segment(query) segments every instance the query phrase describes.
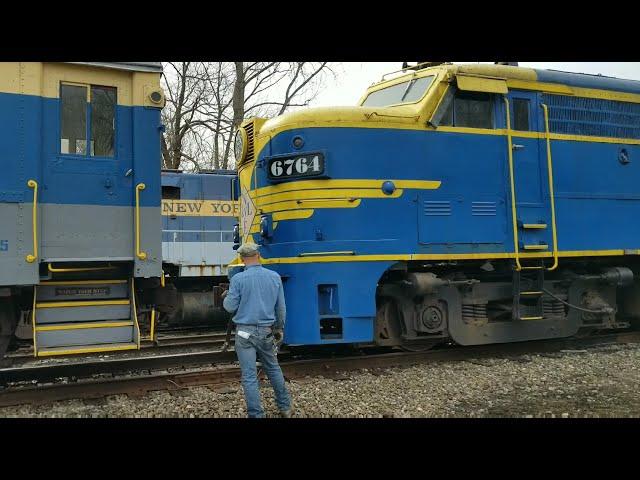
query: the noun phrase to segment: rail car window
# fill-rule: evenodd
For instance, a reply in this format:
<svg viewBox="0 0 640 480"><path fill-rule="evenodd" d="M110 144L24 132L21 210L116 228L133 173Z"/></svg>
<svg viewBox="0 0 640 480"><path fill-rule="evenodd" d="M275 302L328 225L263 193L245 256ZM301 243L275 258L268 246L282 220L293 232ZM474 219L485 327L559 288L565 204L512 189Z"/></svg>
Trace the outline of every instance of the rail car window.
<svg viewBox="0 0 640 480"><path fill-rule="evenodd" d="M91 86L91 156L113 157L114 152L115 122L116 88Z"/></svg>
<svg viewBox="0 0 640 480"><path fill-rule="evenodd" d="M463 91L457 90L453 99L447 106L440 124L444 126L451 126L475 128L490 129L494 128L494 95L486 93Z"/></svg>
<svg viewBox="0 0 640 480"><path fill-rule="evenodd" d="M116 88L110 87L61 84L60 89L61 120L60 139L60 153L67 154L102 157L114 157L115 143L117 92ZM91 139L88 146L86 138Z"/></svg>
<svg viewBox="0 0 640 480"><path fill-rule="evenodd" d="M87 97L87 88L82 86L69 85L63 84L60 91L61 113L61 153L86 155L87 111L86 105Z"/></svg>
<svg viewBox="0 0 640 480"><path fill-rule="evenodd" d="M530 101L527 99L513 98L513 129L519 131L530 131L529 118Z"/></svg>
<svg viewBox="0 0 640 480"><path fill-rule="evenodd" d="M178 200L181 198L180 195L180 189L179 187L171 186L162 186L162 199L173 199Z"/></svg>
<svg viewBox="0 0 640 480"><path fill-rule="evenodd" d="M433 81L434 76L426 76L428 77L416 78L370 93L360 106L376 107L387 106L410 103L414 103L420 100L424 95Z"/></svg>

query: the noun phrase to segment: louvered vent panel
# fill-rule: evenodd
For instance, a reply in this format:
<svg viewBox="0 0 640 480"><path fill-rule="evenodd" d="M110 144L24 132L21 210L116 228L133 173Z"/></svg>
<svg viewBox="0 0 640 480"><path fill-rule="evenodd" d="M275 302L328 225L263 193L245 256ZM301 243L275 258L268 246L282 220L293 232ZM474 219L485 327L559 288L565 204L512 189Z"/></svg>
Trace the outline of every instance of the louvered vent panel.
<svg viewBox="0 0 640 480"><path fill-rule="evenodd" d="M244 127L247 134L247 151L245 159L246 163L253 161L254 157L254 123L250 122Z"/></svg>
<svg viewBox="0 0 640 480"><path fill-rule="evenodd" d="M472 202L472 216L495 216L497 212L497 207L496 202L483 202L477 201L479 202Z"/></svg>
<svg viewBox="0 0 640 480"><path fill-rule="evenodd" d="M543 102L549 106L549 128L552 133L608 137L640 139L640 104L600 99L574 97L559 95L543 94Z"/></svg>
<svg viewBox="0 0 640 480"><path fill-rule="evenodd" d="M424 201L424 214L428 216L447 216L451 215L451 203L448 201Z"/></svg>

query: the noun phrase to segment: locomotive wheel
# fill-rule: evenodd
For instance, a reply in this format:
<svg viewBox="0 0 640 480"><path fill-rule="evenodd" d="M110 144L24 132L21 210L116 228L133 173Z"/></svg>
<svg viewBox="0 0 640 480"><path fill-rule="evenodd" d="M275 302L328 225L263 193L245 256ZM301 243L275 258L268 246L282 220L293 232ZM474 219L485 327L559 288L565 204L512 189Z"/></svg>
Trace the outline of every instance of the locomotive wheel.
<svg viewBox="0 0 640 480"><path fill-rule="evenodd" d="M441 342L439 341L428 340L426 341L405 341L400 347L403 351L410 352L415 352L413 353L421 352L429 350Z"/></svg>
<svg viewBox="0 0 640 480"><path fill-rule="evenodd" d="M394 299L388 298L383 299L377 312L376 333L377 343L380 345L396 346L405 351L410 352L422 352L430 349L442 341L424 340L418 340L408 341L403 338L406 334L406 329L401 309L397 302Z"/></svg>
<svg viewBox="0 0 640 480"><path fill-rule="evenodd" d="M402 321L400 309L395 300L388 298L384 298L381 303L377 311L376 320L376 340L379 345L397 345L401 343L402 330Z"/></svg>

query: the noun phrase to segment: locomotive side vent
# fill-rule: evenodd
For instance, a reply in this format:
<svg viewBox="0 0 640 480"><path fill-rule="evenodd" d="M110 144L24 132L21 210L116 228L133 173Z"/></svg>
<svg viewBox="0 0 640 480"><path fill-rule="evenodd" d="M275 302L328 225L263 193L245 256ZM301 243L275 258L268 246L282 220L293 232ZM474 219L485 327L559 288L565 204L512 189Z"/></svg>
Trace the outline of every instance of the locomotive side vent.
<svg viewBox="0 0 640 480"><path fill-rule="evenodd" d="M450 216L452 212L451 209L451 201L424 201L424 214L428 216Z"/></svg>
<svg viewBox="0 0 640 480"><path fill-rule="evenodd" d="M472 215L477 216L495 216L497 212L496 202L487 202L480 201L476 202L472 202Z"/></svg>
<svg viewBox="0 0 640 480"><path fill-rule="evenodd" d="M252 162L254 159L254 122L251 122L244 126L247 136L247 151L245 159L245 162Z"/></svg>
<svg viewBox="0 0 640 480"><path fill-rule="evenodd" d="M640 104L610 100L543 94L543 103L549 105L550 130L554 133L608 137L640 139Z"/></svg>

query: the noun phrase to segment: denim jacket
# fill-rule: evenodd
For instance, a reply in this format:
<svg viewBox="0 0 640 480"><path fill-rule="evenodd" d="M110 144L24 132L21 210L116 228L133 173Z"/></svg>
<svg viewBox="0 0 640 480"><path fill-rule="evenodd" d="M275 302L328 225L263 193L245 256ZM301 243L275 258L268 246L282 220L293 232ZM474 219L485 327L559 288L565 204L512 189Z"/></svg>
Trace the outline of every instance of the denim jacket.
<svg viewBox="0 0 640 480"><path fill-rule="evenodd" d="M276 328L283 328L286 320L286 309L282 281L278 274L259 265L246 266L243 272L238 273L232 277L229 292L224 300L223 305L228 312L234 314L233 320L236 325L258 325L263 326L272 325Z"/></svg>

